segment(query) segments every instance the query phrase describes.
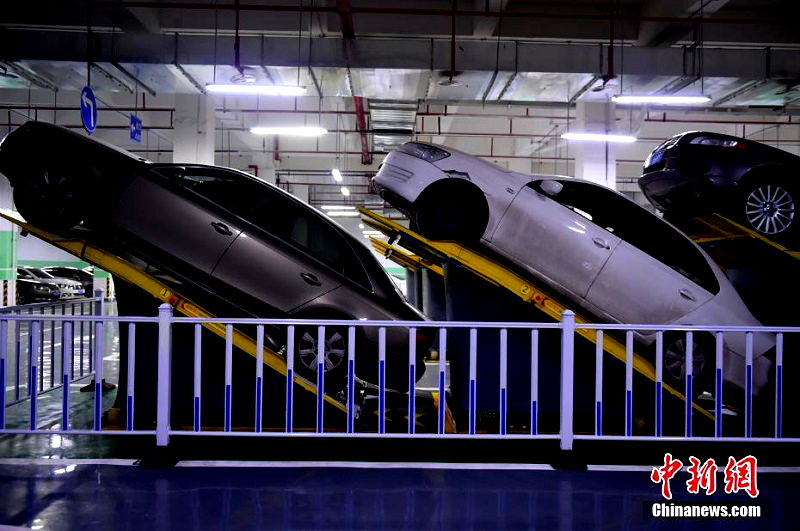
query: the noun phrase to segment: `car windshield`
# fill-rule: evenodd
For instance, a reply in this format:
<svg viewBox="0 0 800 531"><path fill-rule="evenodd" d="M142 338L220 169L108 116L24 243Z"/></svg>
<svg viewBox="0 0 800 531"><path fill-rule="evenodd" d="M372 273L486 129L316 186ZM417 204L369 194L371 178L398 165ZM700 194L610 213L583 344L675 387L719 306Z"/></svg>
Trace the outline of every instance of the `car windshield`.
<svg viewBox="0 0 800 531"><path fill-rule="evenodd" d="M36 277L41 278L50 279L55 278L54 276L41 269L41 268L30 267L25 269Z"/></svg>

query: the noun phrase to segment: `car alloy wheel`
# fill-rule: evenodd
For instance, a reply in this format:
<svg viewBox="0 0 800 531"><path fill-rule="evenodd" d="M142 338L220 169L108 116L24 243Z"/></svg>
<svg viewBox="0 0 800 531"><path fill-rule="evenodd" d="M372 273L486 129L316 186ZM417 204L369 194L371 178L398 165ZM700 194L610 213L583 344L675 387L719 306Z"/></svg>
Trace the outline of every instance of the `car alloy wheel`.
<svg viewBox="0 0 800 531"><path fill-rule="evenodd" d="M326 327L325 332L325 342L323 348L323 363L325 372L329 373L342 366L346 353L346 340L344 334L337 328ZM308 369L316 371L318 364L318 334L316 328L309 328L300 330L300 335L298 341L298 356L302 364Z"/></svg>
<svg viewBox="0 0 800 531"><path fill-rule="evenodd" d="M84 199L84 194L77 178L71 175L46 168L41 168L31 173L30 178L17 184L14 189L14 202L19 212L31 223L47 230L64 230L69 229L81 223L83 214L81 203Z"/></svg>
<svg viewBox="0 0 800 531"><path fill-rule="evenodd" d="M664 366L670 376L676 380L681 381L685 379L686 371L686 342L685 338L679 338L669 344L664 353ZM695 377L702 373L705 363L705 348L696 342L693 342L692 353L692 364L693 368L692 373Z"/></svg>
<svg viewBox="0 0 800 531"><path fill-rule="evenodd" d="M793 225L795 210L795 203L792 195L787 189L777 184L769 183L756 186L746 198L745 210L747 222L757 231L766 234L779 234L788 230Z"/></svg>

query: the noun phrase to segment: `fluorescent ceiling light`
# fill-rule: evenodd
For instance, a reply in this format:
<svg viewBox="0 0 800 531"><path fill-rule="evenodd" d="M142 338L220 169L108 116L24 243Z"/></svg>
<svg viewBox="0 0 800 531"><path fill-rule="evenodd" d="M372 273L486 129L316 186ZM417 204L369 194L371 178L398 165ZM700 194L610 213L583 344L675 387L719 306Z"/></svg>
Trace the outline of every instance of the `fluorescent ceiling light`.
<svg viewBox="0 0 800 531"><path fill-rule="evenodd" d="M698 104L710 102L711 98L707 96L686 96L664 95L660 96L656 95L630 95L626 96L622 95L612 96L613 101L620 104L646 104L683 105Z"/></svg>
<svg viewBox="0 0 800 531"><path fill-rule="evenodd" d="M332 211L325 212L329 217L356 217L360 215L357 211L340 210L336 210Z"/></svg>
<svg viewBox="0 0 800 531"><path fill-rule="evenodd" d="M250 132L257 135L275 135L298 136L303 136L312 137L324 135L329 131L321 127L311 126L294 127L290 126L258 126L250 129Z"/></svg>
<svg viewBox="0 0 800 531"><path fill-rule="evenodd" d="M569 132L561 135L561 138L568 140L591 141L609 142L628 143L636 142L636 137L627 135L608 134L600 133Z"/></svg>
<svg viewBox="0 0 800 531"><path fill-rule="evenodd" d="M343 178L341 173L339 169L335 168L331 170L331 173L333 177L336 182L342 182Z"/></svg>
<svg viewBox="0 0 800 531"><path fill-rule="evenodd" d="M343 196L347 197L350 195L350 191L346 186L342 186L340 190Z"/></svg>
<svg viewBox="0 0 800 531"><path fill-rule="evenodd" d="M366 235L379 235L383 234L383 232L376 230L362 230L362 233Z"/></svg>
<svg viewBox="0 0 800 531"><path fill-rule="evenodd" d="M384 234L375 235L369 234L364 234L364 238L368 239L371 238L386 238L388 237Z"/></svg>
<svg viewBox="0 0 800 531"><path fill-rule="evenodd" d="M320 208L323 210L355 210L355 206L341 205L322 205Z"/></svg>
<svg viewBox="0 0 800 531"><path fill-rule="evenodd" d="M306 88L302 86L280 85L266 85L244 84L209 84L204 87L210 93L238 95L257 95L280 96L301 96L306 94Z"/></svg>

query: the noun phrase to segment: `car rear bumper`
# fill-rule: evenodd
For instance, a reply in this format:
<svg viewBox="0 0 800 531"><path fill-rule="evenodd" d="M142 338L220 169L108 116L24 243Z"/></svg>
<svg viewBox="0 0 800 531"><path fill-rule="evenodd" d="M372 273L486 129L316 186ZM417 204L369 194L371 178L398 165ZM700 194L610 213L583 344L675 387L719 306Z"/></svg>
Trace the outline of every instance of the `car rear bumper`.
<svg viewBox="0 0 800 531"><path fill-rule="evenodd" d="M692 177L678 170L670 169L662 169L645 174L638 181L640 188L650 202L660 210L674 214L694 214L711 211L721 203L735 184L726 178L713 176Z"/></svg>
<svg viewBox="0 0 800 531"><path fill-rule="evenodd" d="M377 174L372 181L384 197L388 190L393 194L392 198L403 204L410 205L416 200L424 189L434 182L448 177L444 172L431 163L399 151L393 151L388 154Z"/></svg>

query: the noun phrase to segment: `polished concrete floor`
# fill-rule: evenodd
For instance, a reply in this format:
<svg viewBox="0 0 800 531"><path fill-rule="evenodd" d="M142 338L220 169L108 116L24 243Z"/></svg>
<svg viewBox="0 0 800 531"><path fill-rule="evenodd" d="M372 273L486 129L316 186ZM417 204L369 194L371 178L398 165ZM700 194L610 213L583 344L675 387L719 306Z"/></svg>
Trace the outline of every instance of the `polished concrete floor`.
<svg viewBox="0 0 800 531"><path fill-rule="evenodd" d="M757 501L767 514L757 521L654 521L643 518L643 504L659 499L659 488L650 482L647 470L622 471L489 470L417 468L408 465L398 468L370 468L301 466L200 466L154 469L126 465L58 463L49 465L24 465L3 463L0 467L0 524L37 529L199 530L204 529L506 529L781 529L798 528L790 512L800 494L796 474L760 474L758 480L762 495ZM723 491L701 501L748 501L746 496L726 495ZM689 495L676 493L677 500Z"/></svg>

